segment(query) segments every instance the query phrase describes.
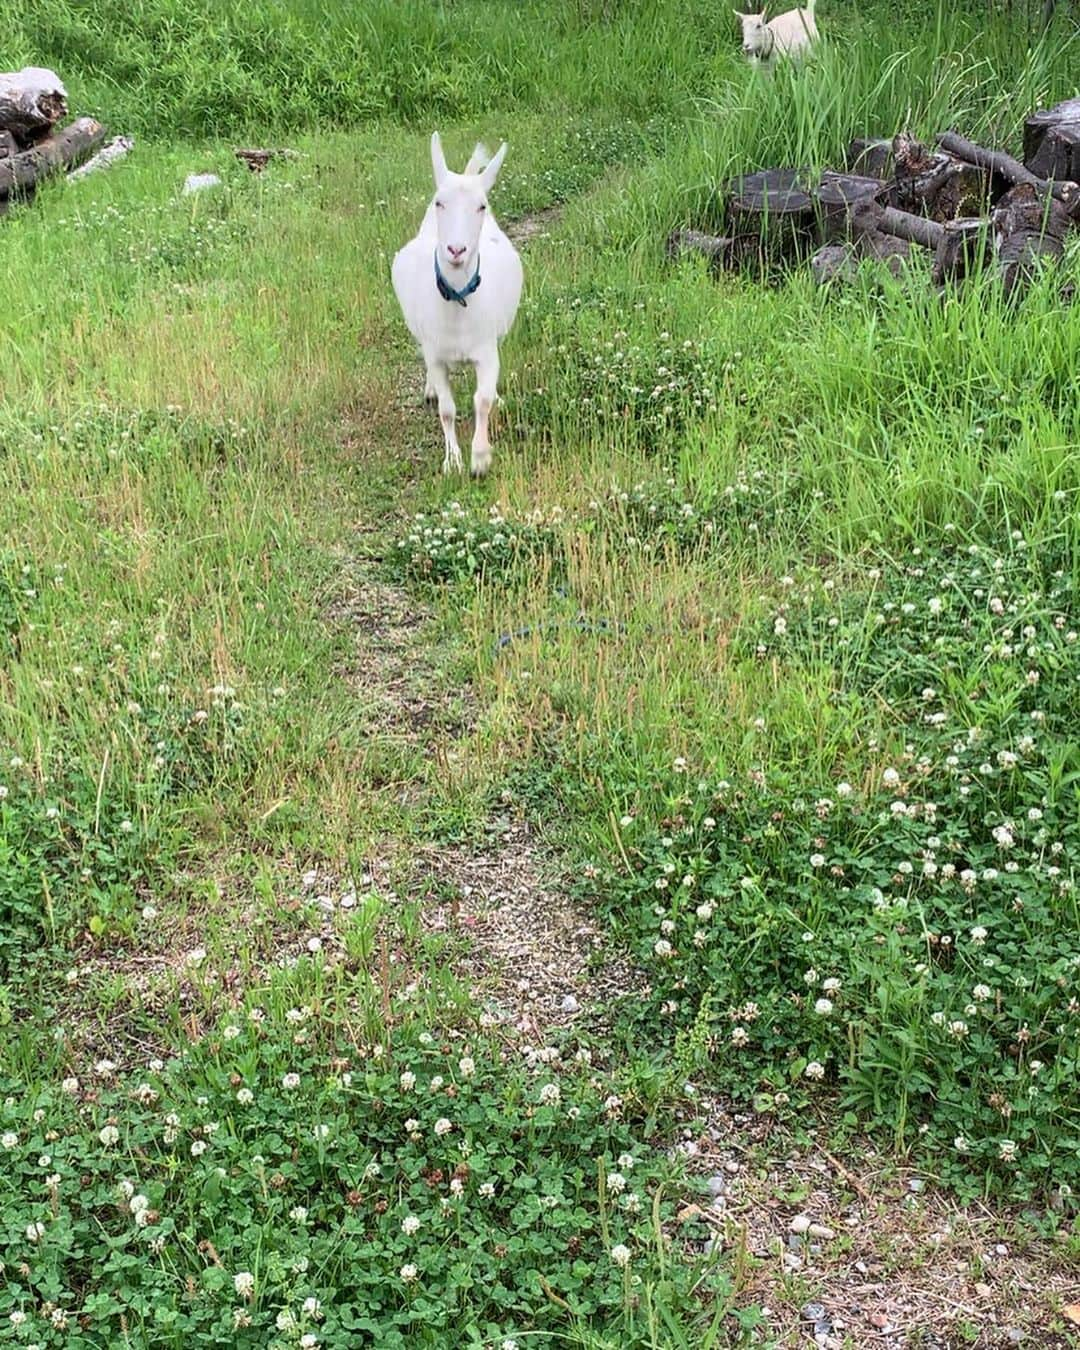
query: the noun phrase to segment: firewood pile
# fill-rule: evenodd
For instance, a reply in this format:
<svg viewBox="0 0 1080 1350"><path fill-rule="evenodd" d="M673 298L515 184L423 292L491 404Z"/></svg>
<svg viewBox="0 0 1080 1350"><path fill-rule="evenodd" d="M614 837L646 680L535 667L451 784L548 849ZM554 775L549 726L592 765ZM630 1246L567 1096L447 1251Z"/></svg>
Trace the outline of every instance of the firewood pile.
<svg viewBox="0 0 1080 1350"><path fill-rule="evenodd" d="M672 257L687 252L704 254L716 270L786 266L807 259L818 283L850 278L864 260L872 260L898 274L917 248L932 253L934 284L960 280L970 271L991 261L999 269L1006 294L1019 296L1027 289L1042 259L1060 259L1069 230L1080 228L1080 96L1029 116L1023 127L1023 162L1002 151L985 148L949 131L930 148L903 132L889 140L857 140L850 145L844 172L827 171L817 179L795 169L775 169L746 175L727 184L724 192L725 228L722 236L677 229L667 244Z"/></svg>
<svg viewBox="0 0 1080 1350"><path fill-rule="evenodd" d="M66 89L54 71L29 66L16 73L0 73L0 214L15 200L31 196L40 182L50 175L71 171L94 155L105 140L106 128L93 118L83 117L66 123L68 110ZM116 158L118 153L115 149L109 158Z"/></svg>

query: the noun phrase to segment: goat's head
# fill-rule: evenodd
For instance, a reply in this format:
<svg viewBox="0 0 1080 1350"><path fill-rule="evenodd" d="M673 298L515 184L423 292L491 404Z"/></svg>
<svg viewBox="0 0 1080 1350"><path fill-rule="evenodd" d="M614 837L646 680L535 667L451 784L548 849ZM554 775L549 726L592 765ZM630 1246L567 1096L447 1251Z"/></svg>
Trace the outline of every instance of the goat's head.
<svg viewBox="0 0 1080 1350"><path fill-rule="evenodd" d="M743 13L735 11L742 24L742 51L748 56L758 56L769 50L770 44L765 10L758 13Z"/></svg>
<svg viewBox="0 0 1080 1350"><path fill-rule="evenodd" d="M487 196L494 184L507 150L505 141L489 161L482 147L477 146L464 172L458 175L448 169L437 131L432 137L431 147L432 164L436 190L434 201L438 238L438 255L440 267L454 269L458 276L468 276L473 270L487 207Z"/></svg>

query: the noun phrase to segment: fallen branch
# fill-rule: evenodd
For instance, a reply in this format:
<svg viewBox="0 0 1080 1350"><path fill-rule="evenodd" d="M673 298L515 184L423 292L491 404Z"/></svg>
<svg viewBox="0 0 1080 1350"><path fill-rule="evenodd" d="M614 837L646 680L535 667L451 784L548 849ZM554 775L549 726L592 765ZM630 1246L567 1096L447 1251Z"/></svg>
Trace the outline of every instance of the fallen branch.
<svg viewBox="0 0 1080 1350"><path fill-rule="evenodd" d="M853 215L853 222L858 232L873 230L918 244L932 250L937 249L944 237L944 224L893 207L883 206L871 201L863 201L856 205Z"/></svg>
<svg viewBox="0 0 1080 1350"><path fill-rule="evenodd" d="M271 159L287 159L296 157L296 152L287 148L234 148L234 155L248 166L252 172L259 173L264 169Z"/></svg>
<svg viewBox="0 0 1080 1350"><path fill-rule="evenodd" d="M79 167L73 169L67 176L72 180L79 179L106 167L127 155L133 147L134 141L132 137L120 136L111 141Z"/></svg>
<svg viewBox="0 0 1080 1350"><path fill-rule="evenodd" d="M1080 186L1071 182L1051 182L1040 178L1024 165L1005 152L987 149L965 139L954 132L946 132L939 139L942 148L970 163L997 173L1014 185L1026 185L1051 194L1071 211L1080 205Z"/></svg>
<svg viewBox="0 0 1080 1350"><path fill-rule="evenodd" d="M723 236L715 236L692 230L675 230L669 237L667 243L668 257L675 258L685 253L698 253L706 257L712 266L717 268L725 266L731 259L734 242L731 238Z"/></svg>
<svg viewBox="0 0 1080 1350"><path fill-rule="evenodd" d="M54 173L81 163L100 145L106 134L105 128L93 118L82 118L41 141L32 148L0 161L0 200L31 193L43 179Z"/></svg>

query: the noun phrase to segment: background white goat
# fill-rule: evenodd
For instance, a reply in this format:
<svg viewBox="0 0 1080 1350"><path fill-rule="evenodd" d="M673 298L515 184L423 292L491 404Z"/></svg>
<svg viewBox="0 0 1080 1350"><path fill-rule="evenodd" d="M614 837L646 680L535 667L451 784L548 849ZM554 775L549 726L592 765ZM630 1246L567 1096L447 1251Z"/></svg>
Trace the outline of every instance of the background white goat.
<svg viewBox="0 0 1080 1350"><path fill-rule="evenodd" d="M471 472L477 476L487 473L491 459L488 429L490 411L496 399L499 370L498 342L512 326L520 299L523 277L520 259L489 208L487 200L508 148L505 141L491 160L478 144L462 175L449 171L437 131L430 142L436 192L416 236L397 253L392 264L392 282L407 325L419 345L426 364L426 397L437 399L445 440L444 473L463 467L455 426L456 410L448 374L452 365L471 363L476 369L475 426L471 452Z"/></svg>
<svg viewBox="0 0 1080 1350"><path fill-rule="evenodd" d="M758 13L743 13L735 11L742 24L742 45L745 55L752 61L768 62L777 57L799 57L810 49L819 36L814 15L815 0L810 0L806 7L790 10L767 22L764 10Z"/></svg>

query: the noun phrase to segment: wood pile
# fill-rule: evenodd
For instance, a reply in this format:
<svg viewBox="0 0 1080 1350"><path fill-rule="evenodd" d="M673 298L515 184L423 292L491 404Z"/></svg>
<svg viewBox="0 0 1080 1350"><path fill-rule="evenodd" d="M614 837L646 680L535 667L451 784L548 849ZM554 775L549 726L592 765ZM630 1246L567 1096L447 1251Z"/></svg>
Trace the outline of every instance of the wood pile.
<svg viewBox="0 0 1080 1350"><path fill-rule="evenodd" d="M105 140L106 130L100 123L89 117L80 118L64 125L68 110L66 89L53 71L29 66L16 73L0 74L0 213L14 200L32 195L38 184L50 175L70 170L89 158Z"/></svg>
<svg viewBox="0 0 1080 1350"><path fill-rule="evenodd" d="M677 229L668 240L669 254L696 253L706 255L713 269L776 268L807 259L819 284L851 277L864 260L872 260L898 273L917 247L932 252L934 284L956 281L991 260L999 269L1006 294L1023 294L1043 259L1060 259L1069 230L1080 228L1080 98L1076 98L1033 114L1024 122L1022 163L1003 151L985 148L949 131L930 148L902 131L890 141L861 139L850 144L844 171L811 176L797 169L771 169L734 179L724 188L724 234Z"/></svg>

